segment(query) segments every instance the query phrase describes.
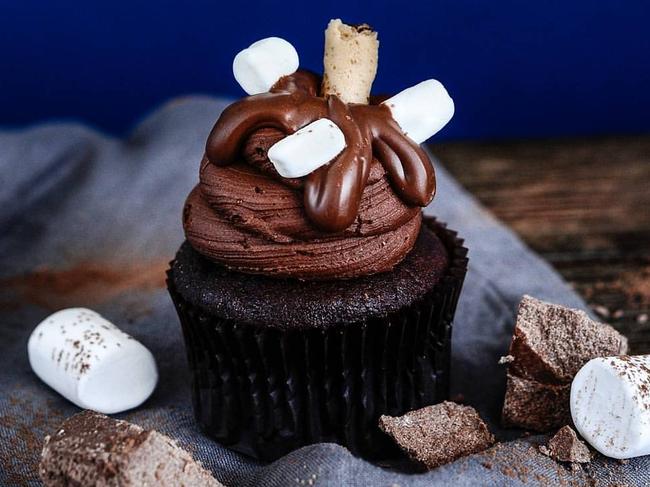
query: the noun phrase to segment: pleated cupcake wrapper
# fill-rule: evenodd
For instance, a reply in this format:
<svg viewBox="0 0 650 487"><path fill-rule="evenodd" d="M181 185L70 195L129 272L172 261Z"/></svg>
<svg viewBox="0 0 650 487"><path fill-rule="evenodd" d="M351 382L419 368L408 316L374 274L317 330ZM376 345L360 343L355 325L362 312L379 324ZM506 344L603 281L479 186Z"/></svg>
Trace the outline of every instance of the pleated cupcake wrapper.
<svg viewBox="0 0 650 487"><path fill-rule="evenodd" d="M467 267L467 250L453 232L428 217L424 222L437 233L450 253L450 265L442 281L422 299L408 307L384 317L322 330L316 329L282 331L220 319L185 301L168 278L168 287L181 321L192 378L193 405L197 421L208 435L233 449L263 460L273 460L296 448L316 442L336 442L346 446L354 453L370 458L380 458L389 455L393 447L377 425L380 414L397 415L440 401L448 397L451 336L451 324Z"/></svg>

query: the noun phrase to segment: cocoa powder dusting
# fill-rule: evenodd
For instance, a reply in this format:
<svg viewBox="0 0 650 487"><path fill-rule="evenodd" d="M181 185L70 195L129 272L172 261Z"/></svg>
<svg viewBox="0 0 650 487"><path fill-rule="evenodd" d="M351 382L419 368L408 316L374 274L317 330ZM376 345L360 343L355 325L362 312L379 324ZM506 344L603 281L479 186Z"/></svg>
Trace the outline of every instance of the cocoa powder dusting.
<svg viewBox="0 0 650 487"><path fill-rule="evenodd" d="M44 408L41 401L25 390L21 389L16 392L10 392L8 396L9 408L0 415L0 425L3 430L13 432L10 436L0 437L0 441L5 442L12 453L12 457L0 456L0 468L4 473L10 485L25 485L36 480L41 451L43 446L45 435L53 432L55 426L64 419L65 414L56 407L56 402L52 400L47 400Z"/></svg>
<svg viewBox="0 0 650 487"><path fill-rule="evenodd" d="M12 309L22 304L32 304L51 310L74 306L87 306L100 304L129 291L138 290L149 291L164 287L168 262L165 258L164 260L132 265L85 262L79 263L72 267L61 269L42 267L26 274L0 279L0 289L9 291L15 296L9 301L0 302L0 309Z"/></svg>
<svg viewBox="0 0 650 487"><path fill-rule="evenodd" d="M646 309L650 308L650 265L646 265L632 272L622 273L617 279L607 282L600 282L595 284L593 292L587 294L587 299L591 298L595 293L604 291L615 292L622 292L626 297L628 306L635 309Z"/></svg>
<svg viewBox="0 0 650 487"><path fill-rule="evenodd" d="M491 470L496 470L505 476L519 483L552 487L561 486L566 487L595 486L596 482L593 476L588 472L580 468L573 470L551 460L540 452L538 440L530 440L530 442L522 442L515 444L500 443L480 454L482 466Z"/></svg>

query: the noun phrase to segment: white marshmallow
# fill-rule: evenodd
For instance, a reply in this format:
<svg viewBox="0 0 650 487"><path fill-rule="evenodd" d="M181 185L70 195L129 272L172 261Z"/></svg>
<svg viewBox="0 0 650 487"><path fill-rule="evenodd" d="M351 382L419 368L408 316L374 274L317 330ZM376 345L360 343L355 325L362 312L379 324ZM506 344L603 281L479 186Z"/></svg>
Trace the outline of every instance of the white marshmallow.
<svg viewBox="0 0 650 487"><path fill-rule="evenodd" d="M337 125L327 118L321 118L309 124L274 144L268 151L268 157L282 177L289 178L295 178L305 176L334 159L346 147L345 136Z"/></svg>
<svg viewBox="0 0 650 487"><path fill-rule="evenodd" d="M382 103L388 106L394 119L405 134L418 144L422 143L443 128L451 119L455 110L453 101L444 87L440 82L434 79L429 79L409 88L386 100Z"/></svg>
<svg viewBox="0 0 650 487"><path fill-rule="evenodd" d="M276 37L269 37L256 42L236 55L233 61L233 73L236 80L247 94L252 95L267 92L282 77L293 73L299 68L299 58L296 49L286 40Z"/></svg>
<svg viewBox="0 0 650 487"><path fill-rule="evenodd" d="M33 331L28 342L28 354L31 367L40 379L77 406L107 414L118 413L138 406L150 396L156 386L158 375L154 357L148 349L95 312L84 308L70 308L55 313L43 320Z"/></svg>
<svg viewBox="0 0 650 487"><path fill-rule="evenodd" d="M620 459L626 459L650 454L650 355L629 357L627 356L592 359L584 365L574 378L571 386L570 403L572 419L579 433L589 444L605 456Z"/></svg>

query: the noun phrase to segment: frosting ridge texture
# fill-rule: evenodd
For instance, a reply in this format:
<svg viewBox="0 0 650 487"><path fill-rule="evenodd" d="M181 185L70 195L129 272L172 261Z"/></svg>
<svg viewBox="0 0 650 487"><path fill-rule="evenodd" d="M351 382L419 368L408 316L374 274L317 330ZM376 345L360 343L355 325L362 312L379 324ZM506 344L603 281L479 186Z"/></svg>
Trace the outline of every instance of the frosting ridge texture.
<svg viewBox="0 0 650 487"><path fill-rule="evenodd" d="M388 271L403 259L415 243L421 224L421 207L429 203L435 191L435 179L432 165L423 149L403 134L386 106L345 104L336 96L318 97L320 79L311 73L300 71L279 80L270 92L245 98L231 105L224 111L210 134L200 172L200 184L189 194L184 211L183 222L187 239L197 251L226 267L244 272L305 279L349 278ZM286 179L279 176L267 156L268 149L279 140L319 118L330 118L345 133L346 147L334 160L302 178Z"/></svg>

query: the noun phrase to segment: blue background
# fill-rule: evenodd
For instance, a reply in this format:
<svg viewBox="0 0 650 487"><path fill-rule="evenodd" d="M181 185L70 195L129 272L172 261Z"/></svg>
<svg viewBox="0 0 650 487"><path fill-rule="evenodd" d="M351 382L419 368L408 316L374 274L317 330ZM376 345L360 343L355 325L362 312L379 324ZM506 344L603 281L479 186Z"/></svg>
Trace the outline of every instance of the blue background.
<svg viewBox="0 0 650 487"><path fill-rule="evenodd" d="M323 30L330 18L339 17L348 22L370 22L380 33L380 60L375 92L395 92L431 76L442 80L456 101L457 113L441 138L471 138L650 132L650 0L488 1L453 0L432 2L327 2L196 1L174 2L159 0L116 2L85 0L50 1L0 0L0 126L19 126L44 119L77 118L114 133L125 133L143 114L170 97L190 93L242 95L231 74L231 60L237 52L259 38L277 34L295 44L303 66L321 71Z"/></svg>

